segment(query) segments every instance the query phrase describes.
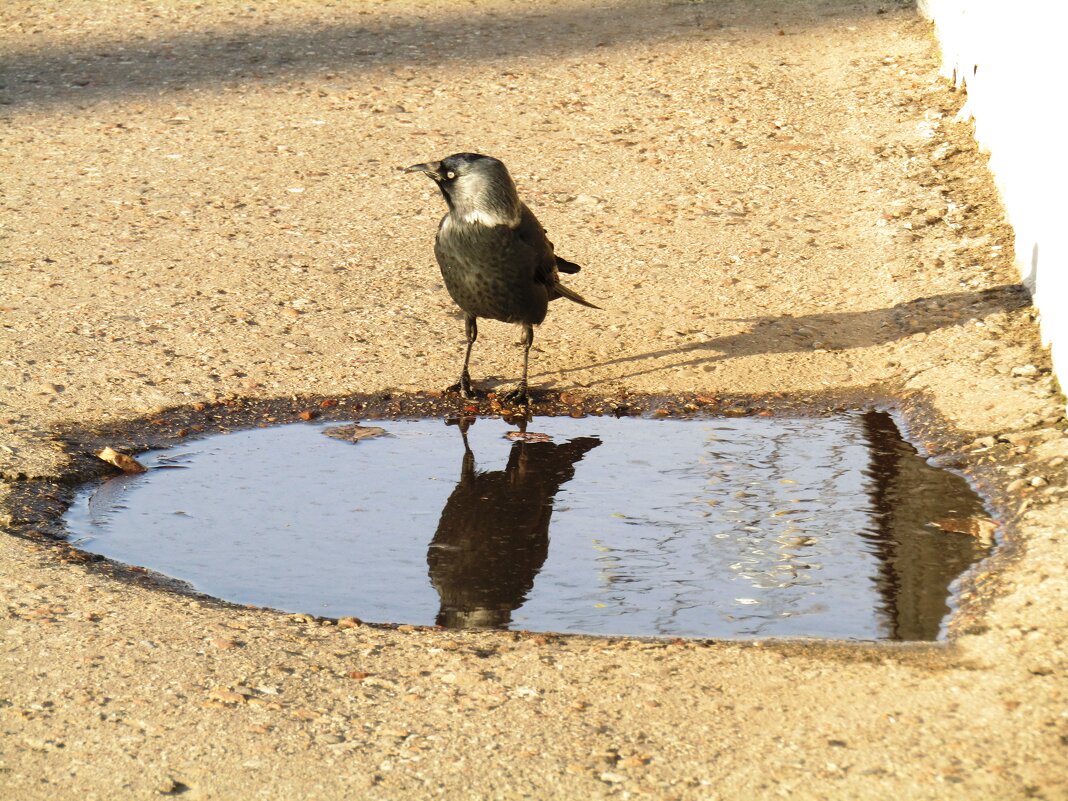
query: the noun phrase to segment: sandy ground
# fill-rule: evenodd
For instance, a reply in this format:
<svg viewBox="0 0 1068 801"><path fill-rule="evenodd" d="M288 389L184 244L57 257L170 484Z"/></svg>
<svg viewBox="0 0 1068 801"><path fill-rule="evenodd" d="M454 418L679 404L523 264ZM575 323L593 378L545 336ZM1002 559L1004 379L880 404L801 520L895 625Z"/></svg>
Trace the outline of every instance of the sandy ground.
<svg viewBox="0 0 1068 801"><path fill-rule="evenodd" d="M0 538L0 584L7 613L0 628L0 797L6 799L287 798L1040 799L1068 798L1068 601L1063 409L1011 262L1011 235L967 125L954 121L962 99L937 79L935 42L913 8L892 2L546 2L542 3L388 2L7 2L0 9L2 432L2 522L16 535ZM936 455L968 472L994 500L1003 524L1003 553L973 577L950 644L926 646L654 642L353 627L199 600L86 560L47 539L69 483L86 466L84 437L100 426L241 400L439 390L457 378L463 327L441 285L430 247L442 203L429 181L395 168L466 149L501 156L563 255L586 266L570 283L606 311L555 304L536 338L531 377L544 398L558 391L595 399L628 393L898 399L915 432ZM484 323L472 375L485 388L511 383L520 363L515 329Z"/></svg>

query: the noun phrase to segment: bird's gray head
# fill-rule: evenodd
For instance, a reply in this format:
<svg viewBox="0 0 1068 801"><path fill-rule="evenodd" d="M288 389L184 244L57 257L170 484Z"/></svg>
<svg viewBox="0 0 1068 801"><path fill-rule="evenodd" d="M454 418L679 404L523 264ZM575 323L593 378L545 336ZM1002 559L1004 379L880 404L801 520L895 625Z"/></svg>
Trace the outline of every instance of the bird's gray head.
<svg viewBox="0 0 1068 801"><path fill-rule="evenodd" d="M419 164L406 168L405 172L423 172L435 181L442 193L453 216L465 222L487 225L505 225L513 227L519 224L522 208L514 182L504 164L496 158L470 153L461 153L449 156L440 161Z"/></svg>

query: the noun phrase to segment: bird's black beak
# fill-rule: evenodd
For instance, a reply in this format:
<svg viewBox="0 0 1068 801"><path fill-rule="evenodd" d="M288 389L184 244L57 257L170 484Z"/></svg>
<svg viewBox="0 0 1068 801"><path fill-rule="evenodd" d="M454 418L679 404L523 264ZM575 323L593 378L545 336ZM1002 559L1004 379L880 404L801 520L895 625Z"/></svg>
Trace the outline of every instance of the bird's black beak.
<svg viewBox="0 0 1068 801"><path fill-rule="evenodd" d="M437 181L443 177L440 172L441 164L440 160L432 162L423 163L410 166L404 169L405 173L421 172L426 174L433 179Z"/></svg>

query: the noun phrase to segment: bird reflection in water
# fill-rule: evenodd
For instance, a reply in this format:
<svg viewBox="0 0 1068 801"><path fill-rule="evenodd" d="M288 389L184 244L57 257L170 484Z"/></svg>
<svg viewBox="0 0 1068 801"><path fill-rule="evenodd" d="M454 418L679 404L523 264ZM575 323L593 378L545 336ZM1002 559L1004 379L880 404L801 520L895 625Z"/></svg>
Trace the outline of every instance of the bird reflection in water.
<svg viewBox="0 0 1068 801"><path fill-rule="evenodd" d="M430 579L441 600L437 624L449 628L508 627L512 613L524 603L547 556L549 541L548 531L555 497L562 486L574 477L575 464L602 442L596 437L580 437L561 444L537 440L537 435L525 434L525 422L521 427L524 438L513 442L505 470L478 472L467 438L467 429L474 419L466 418L459 420L464 449L460 480L444 507L427 555Z"/></svg>

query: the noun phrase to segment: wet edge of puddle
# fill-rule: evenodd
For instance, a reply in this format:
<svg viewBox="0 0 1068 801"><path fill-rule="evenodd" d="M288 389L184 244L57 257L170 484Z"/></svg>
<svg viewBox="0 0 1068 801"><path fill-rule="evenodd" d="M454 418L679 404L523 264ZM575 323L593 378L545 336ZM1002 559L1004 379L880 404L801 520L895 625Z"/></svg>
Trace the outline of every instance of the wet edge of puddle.
<svg viewBox="0 0 1068 801"><path fill-rule="evenodd" d="M617 394L600 396L573 391L536 393L530 411L534 416L632 416L666 419L707 419L749 416L821 417L872 408L892 413L904 439L936 466L962 474L982 498L998 527L995 551L961 577L945 640L912 642L772 638L762 640L687 638L688 643L774 648L864 661L894 654L943 665L957 636L983 633L985 608L1000 593L1002 571L1020 552L1015 523L1033 501L1006 492L1007 478L998 475L997 464L1026 462L1027 454L1017 454L1011 444L959 432L937 413L924 396L869 389L847 393L761 396L684 394L664 395ZM184 581L78 550L61 520L81 484L117 472L94 455L106 446L132 454L222 433L302 422L474 417L514 417L518 410L502 408L493 396L477 401L463 401L451 395L408 393L335 397L311 396L267 400L232 398L168 409L131 420L57 428L54 439L70 457L70 469L57 480L14 478L7 501L8 533L44 546L61 563L77 563L118 580L196 600L211 606L293 618L293 613L236 604L197 591ZM546 640L651 641L664 643L664 638L514 631L478 630L477 634L506 638L538 637ZM438 630L434 626L364 622L367 627L405 631ZM307 614L307 623L329 624L333 619Z"/></svg>

